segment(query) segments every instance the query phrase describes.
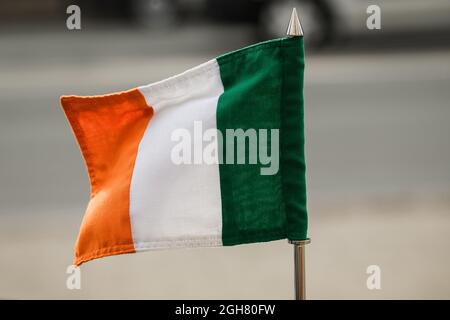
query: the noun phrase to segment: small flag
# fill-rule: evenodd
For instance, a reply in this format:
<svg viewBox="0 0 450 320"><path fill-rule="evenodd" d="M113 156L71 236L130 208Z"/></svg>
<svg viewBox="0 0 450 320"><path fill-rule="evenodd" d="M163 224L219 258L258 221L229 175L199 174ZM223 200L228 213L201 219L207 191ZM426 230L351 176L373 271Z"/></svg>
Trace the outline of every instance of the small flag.
<svg viewBox="0 0 450 320"><path fill-rule="evenodd" d="M90 179L91 191L90 200L82 222L75 250L74 264L79 265L87 261L106 256L156 249L209 246L225 246L282 239L303 240L307 239L307 222L304 143L303 102L304 53L302 37L289 37L256 44L218 57L183 73L159 82L122 92L99 96L62 96L61 103L84 157Z"/></svg>

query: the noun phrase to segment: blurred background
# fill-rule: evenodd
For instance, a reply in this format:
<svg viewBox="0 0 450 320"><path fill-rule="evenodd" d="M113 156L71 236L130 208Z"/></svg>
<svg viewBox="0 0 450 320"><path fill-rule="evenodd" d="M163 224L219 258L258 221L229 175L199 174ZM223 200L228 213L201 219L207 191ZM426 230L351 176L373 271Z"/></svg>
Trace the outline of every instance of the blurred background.
<svg viewBox="0 0 450 320"><path fill-rule="evenodd" d="M1 0L0 10L0 299L99 298L187 299L208 298L292 299L294 294L292 247L284 241L224 248L170 250L111 257L91 262L81 267L81 290L68 290L66 269L72 262L73 248L89 194L89 182L78 147L59 104L59 96L64 94L93 95L125 90L174 75L223 53L267 39L284 36L292 8L297 7L305 33L307 57L305 89L306 144L311 244L307 248L307 292L310 299L450 299L450 2L446 0L332 0L309 1L257 0L234 1L216 0L150 0L114 1ZM81 7L81 30L68 30L66 9L71 3ZM367 7L374 4L381 8L381 30L370 30L366 27ZM368 290L366 269L370 264L381 267L381 290Z"/></svg>

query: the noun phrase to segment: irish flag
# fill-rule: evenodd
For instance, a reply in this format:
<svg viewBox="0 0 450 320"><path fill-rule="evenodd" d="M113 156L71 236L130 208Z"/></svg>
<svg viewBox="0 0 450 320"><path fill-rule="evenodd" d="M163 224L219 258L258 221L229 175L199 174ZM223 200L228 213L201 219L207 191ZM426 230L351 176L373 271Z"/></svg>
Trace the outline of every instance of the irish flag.
<svg viewBox="0 0 450 320"><path fill-rule="evenodd" d="M79 265L90 260L106 256L157 249L208 246L226 246L283 239L302 240L307 239L307 220L305 174L303 107L304 50L302 37L290 37L264 42L225 54L180 74L162 81L121 92L98 96L61 96L61 104L78 142L86 164L91 186L90 200L83 219L75 249L74 264Z"/></svg>

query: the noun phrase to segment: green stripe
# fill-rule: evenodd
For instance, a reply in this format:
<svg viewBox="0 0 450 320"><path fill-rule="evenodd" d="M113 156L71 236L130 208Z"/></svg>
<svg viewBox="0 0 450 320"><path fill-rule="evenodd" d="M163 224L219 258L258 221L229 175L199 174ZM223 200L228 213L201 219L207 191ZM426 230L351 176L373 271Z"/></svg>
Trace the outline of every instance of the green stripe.
<svg viewBox="0 0 450 320"><path fill-rule="evenodd" d="M260 168L266 166L259 164L237 164L237 151L235 146L235 164L226 163L226 155L223 156L223 163L219 164L222 205L222 239L224 245L231 245L280 239L302 240L307 238L307 220L305 174L303 110L303 89L304 61L303 38L293 37L269 41L226 54L217 58L224 90L219 100L217 110L217 126L225 138L227 129L279 129L280 152L279 171L274 175L261 175ZM249 140L246 139L246 163L249 159ZM225 139L227 145L230 146L230 140ZM268 148L271 155L269 139Z"/></svg>

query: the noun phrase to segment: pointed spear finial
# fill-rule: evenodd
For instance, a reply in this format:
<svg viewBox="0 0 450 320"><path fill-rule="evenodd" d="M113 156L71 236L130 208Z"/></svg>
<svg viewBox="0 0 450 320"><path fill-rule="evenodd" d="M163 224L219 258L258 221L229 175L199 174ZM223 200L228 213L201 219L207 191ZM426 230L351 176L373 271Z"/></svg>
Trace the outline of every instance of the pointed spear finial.
<svg viewBox="0 0 450 320"><path fill-rule="evenodd" d="M287 30L287 35L290 36L303 36L303 32L302 27L299 20L297 13L296 8L294 7L292 12L289 24Z"/></svg>

